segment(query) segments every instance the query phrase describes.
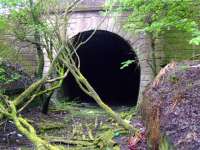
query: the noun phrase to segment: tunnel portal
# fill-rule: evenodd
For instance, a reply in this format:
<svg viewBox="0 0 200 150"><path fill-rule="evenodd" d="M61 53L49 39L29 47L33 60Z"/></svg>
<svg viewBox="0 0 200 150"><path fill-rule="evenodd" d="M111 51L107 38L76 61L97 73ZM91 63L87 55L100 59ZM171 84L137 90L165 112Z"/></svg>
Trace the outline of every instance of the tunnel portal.
<svg viewBox="0 0 200 150"><path fill-rule="evenodd" d="M84 44L77 49L77 52L80 58L80 67L81 71L106 104L110 105L119 106L131 106L136 105L138 97L140 84L140 68L137 57L135 53L132 49L128 42L121 37L114 33L102 30L97 30L93 36ZM81 101L90 103L95 102L94 100L82 92L76 83L72 75L70 74L64 79L62 87L64 94L64 96L70 99L77 99L77 98ZM93 32L93 30L82 32L73 37L73 42L75 46L81 42L85 41ZM136 62L131 64L127 67L123 69L119 69L122 65L121 63L128 60L133 60Z"/></svg>

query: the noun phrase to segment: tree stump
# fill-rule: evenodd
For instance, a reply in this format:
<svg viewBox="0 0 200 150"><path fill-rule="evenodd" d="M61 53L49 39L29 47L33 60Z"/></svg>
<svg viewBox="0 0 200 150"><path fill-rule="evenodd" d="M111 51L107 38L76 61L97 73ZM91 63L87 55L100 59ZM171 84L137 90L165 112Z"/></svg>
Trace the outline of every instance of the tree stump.
<svg viewBox="0 0 200 150"><path fill-rule="evenodd" d="M182 62L173 62L164 67L156 77L154 81L148 85L143 94L143 100L141 103L141 110L142 116L145 121L148 131L148 136L150 140L153 149L158 149L162 145L162 141L163 137L167 137L168 145L173 145L175 149L186 150L196 150L200 148L200 61L186 61Z"/></svg>

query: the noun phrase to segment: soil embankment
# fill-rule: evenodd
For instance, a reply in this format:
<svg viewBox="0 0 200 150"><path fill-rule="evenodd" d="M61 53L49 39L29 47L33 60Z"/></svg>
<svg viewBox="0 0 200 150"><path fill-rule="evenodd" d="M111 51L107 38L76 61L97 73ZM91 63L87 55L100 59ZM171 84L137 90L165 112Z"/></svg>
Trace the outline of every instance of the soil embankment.
<svg viewBox="0 0 200 150"><path fill-rule="evenodd" d="M162 69L158 75L155 79L146 89L144 93L144 98L142 104L142 115L146 122L148 129L149 133L149 137L152 141L152 143L155 147L160 142L163 136L167 137L169 145L173 145L176 149L185 150L195 150L199 149L200 145L200 82L200 61L192 62L186 61L184 62L173 62Z"/></svg>

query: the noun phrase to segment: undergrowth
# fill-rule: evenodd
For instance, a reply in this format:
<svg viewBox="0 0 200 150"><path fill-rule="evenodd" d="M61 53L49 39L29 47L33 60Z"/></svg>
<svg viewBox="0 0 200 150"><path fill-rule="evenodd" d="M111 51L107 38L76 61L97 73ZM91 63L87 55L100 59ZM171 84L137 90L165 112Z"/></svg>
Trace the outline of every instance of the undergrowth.
<svg viewBox="0 0 200 150"><path fill-rule="evenodd" d="M39 129L42 137L52 142L62 141L61 143L66 145L70 149L78 149L82 150L86 149L89 150L89 149L93 150L97 149L114 150L120 150L120 146L115 142L115 138L120 136L129 135L129 132L121 127L100 108L93 105L89 105L85 106L85 104L77 103L73 101L66 100L55 101L54 106L50 108L50 112L64 112L66 113L63 118L61 122L44 121L40 124ZM122 118L128 121L133 117L130 112L130 108L123 107L121 108L113 108L118 112L119 112Z"/></svg>

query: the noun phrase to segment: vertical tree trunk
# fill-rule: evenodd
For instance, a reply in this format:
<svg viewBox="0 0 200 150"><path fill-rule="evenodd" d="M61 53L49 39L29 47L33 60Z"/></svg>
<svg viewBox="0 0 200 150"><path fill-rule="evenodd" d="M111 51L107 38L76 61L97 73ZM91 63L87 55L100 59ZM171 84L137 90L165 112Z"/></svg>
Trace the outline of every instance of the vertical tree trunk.
<svg viewBox="0 0 200 150"><path fill-rule="evenodd" d="M153 70L154 78L157 74L157 63L156 58L157 60L156 56L155 43L155 38L151 37L151 41L152 53L152 64L153 68L152 66Z"/></svg>
<svg viewBox="0 0 200 150"><path fill-rule="evenodd" d="M151 46L151 54L150 58L149 58L151 63L150 63L152 71L154 78L157 74L157 70L158 72L157 68L158 70L157 66L157 62L156 58L157 60L156 56L155 41L156 40L152 33L147 33L149 34L149 38Z"/></svg>
<svg viewBox="0 0 200 150"><path fill-rule="evenodd" d="M39 42L40 44L40 36L38 32L39 31L36 31L34 37L37 44L36 44L37 51L38 61L37 69L36 73L36 77L38 78L42 78L43 74L44 64L44 56L43 51L39 43L38 45Z"/></svg>
<svg viewBox="0 0 200 150"><path fill-rule="evenodd" d="M42 78L43 74L44 64L44 57L43 50L42 50L40 42L41 42L40 38L40 34L39 33L38 28L35 28L34 38L36 45L38 59L38 63L36 73L36 77L38 78ZM36 26L41 24L38 17L39 17L36 13L34 9L34 5L33 0L29 0L30 7L31 9L31 13L33 21Z"/></svg>

